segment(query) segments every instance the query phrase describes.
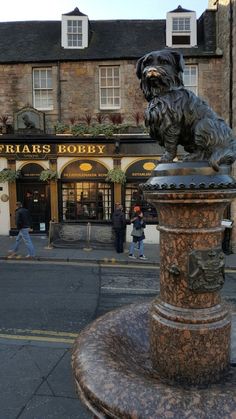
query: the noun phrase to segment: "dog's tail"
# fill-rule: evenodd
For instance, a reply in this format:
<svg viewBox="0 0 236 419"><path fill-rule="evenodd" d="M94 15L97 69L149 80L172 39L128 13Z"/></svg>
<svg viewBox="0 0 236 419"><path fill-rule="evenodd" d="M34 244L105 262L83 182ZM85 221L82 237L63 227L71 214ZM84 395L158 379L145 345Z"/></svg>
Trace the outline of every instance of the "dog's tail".
<svg viewBox="0 0 236 419"><path fill-rule="evenodd" d="M236 158L236 140L230 127L220 118L205 118L198 122L195 128L195 142L198 148L204 150L204 157L208 160L210 165L217 171L219 171L219 167L221 164L232 165Z"/></svg>
<svg viewBox="0 0 236 419"><path fill-rule="evenodd" d="M220 148L215 150L211 156L209 160L209 164L218 172L221 164L232 165L236 159L236 154L235 145L231 144L234 146L231 148L229 147L224 149ZM236 140L233 141L236 142Z"/></svg>

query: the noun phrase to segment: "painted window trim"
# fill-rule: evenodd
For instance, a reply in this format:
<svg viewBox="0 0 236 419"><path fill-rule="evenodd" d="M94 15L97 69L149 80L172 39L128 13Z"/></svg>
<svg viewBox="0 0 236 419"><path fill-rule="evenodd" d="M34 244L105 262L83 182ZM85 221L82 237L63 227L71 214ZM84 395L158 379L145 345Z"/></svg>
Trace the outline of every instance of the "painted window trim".
<svg viewBox="0 0 236 419"><path fill-rule="evenodd" d="M193 91L197 96L198 94L198 65L194 64L187 64L185 65L185 69L187 68L191 69L189 68L195 68L196 70L196 84L190 83L191 84L186 84L184 78L184 84L186 88L187 89ZM192 89L192 87L195 87L195 89Z"/></svg>
<svg viewBox="0 0 236 419"><path fill-rule="evenodd" d="M104 66L106 65L103 65L99 66L99 108L102 110L117 110L121 109L121 79L120 66L118 65L112 65ZM110 68L115 69L113 68L118 68L119 72L119 85L117 86L113 85L104 87L105 86L101 86L101 70L104 69L112 69ZM106 104L102 104L102 94L101 96L102 89L107 89L105 88L115 89L119 89L119 99L119 105L113 104L114 105ZM113 94L113 102L115 97Z"/></svg>
<svg viewBox="0 0 236 419"><path fill-rule="evenodd" d="M34 84L35 82L35 72L38 71L46 71L50 70L51 74L51 85L53 81L52 67L36 67L32 69L32 73L33 97L33 105L35 109L40 110L53 110L53 104L52 105L44 107L45 106L36 106L36 91L45 91L49 92L49 95L47 96L51 96L51 98L52 104L53 102L53 87L49 87L41 88L43 87L37 88L36 88Z"/></svg>
<svg viewBox="0 0 236 419"><path fill-rule="evenodd" d="M166 22L166 46L168 47L179 48L177 47L186 48L196 47L197 45L197 25L196 12L192 11L194 12L187 12L179 13L169 12L167 13ZM189 18L190 20L190 30L180 31L174 31L173 28L173 19L175 19L176 18ZM173 34L175 37L182 36L189 36L190 38L190 43L188 44L180 44L182 43L177 44L173 44L172 39Z"/></svg>
<svg viewBox="0 0 236 419"><path fill-rule="evenodd" d="M67 16L63 15L62 17L61 30L61 44L63 48L70 49L83 49L87 47L88 47L88 17L86 16ZM82 41L80 46L69 46L68 43L68 23L69 21L73 21L82 22Z"/></svg>

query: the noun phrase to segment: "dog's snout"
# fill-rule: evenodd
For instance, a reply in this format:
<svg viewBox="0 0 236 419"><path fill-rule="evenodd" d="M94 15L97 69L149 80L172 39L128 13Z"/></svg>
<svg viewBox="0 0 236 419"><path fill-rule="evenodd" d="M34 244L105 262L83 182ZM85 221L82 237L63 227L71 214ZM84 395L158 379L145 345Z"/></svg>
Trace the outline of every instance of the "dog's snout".
<svg viewBox="0 0 236 419"><path fill-rule="evenodd" d="M146 77L157 77L161 75L157 68L153 67L149 67L146 71Z"/></svg>

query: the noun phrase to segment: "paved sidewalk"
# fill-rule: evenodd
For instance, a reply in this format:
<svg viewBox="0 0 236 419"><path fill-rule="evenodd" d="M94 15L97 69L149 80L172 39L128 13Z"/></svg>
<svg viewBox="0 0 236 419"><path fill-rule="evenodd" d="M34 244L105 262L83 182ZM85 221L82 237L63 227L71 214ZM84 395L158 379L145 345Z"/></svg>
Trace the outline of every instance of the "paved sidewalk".
<svg viewBox="0 0 236 419"><path fill-rule="evenodd" d="M57 248L48 246L48 239L46 235L31 235L36 251L36 260L49 260L73 262L75 261L86 262L90 261L97 262L104 262L128 264L130 263L155 264L159 265L160 259L159 245L155 244L144 244L144 251L147 258L146 260L133 259L129 259L128 254L129 243L126 243L124 253L120 254L116 253L115 249L107 249L103 250L99 249L89 249ZM12 247L16 237L0 236L0 259L5 258L8 254L8 250ZM225 255L226 262L226 268L231 269L236 269L236 254ZM27 254L27 250L24 244L22 244L18 253L23 258Z"/></svg>
<svg viewBox="0 0 236 419"><path fill-rule="evenodd" d="M56 337L57 343L53 342L53 336L46 337L47 343L35 340L30 340L4 338L4 335L0 336L0 364L1 368L0 387L0 419L92 419L93 415L89 413L77 398L75 393L70 364L72 343L77 335L66 333ZM159 245L145 244L144 249L148 260L128 259L128 243L123 254L117 254L113 248L109 250L49 248L47 236L42 235L31 235L36 251L37 267L41 261L70 262L90 263L89 261L97 263L124 264L131 264L160 265ZM226 294L233 308L233 322L236 323L235 307L236 293L235 272L228 272L229 279L226 288ZM5 259L15 240L15 237L0 236L0 259ZM226 256L226 268L236 269L236 255ZM232 337L233 364L236 362L236 325ZM23 243L19 253L23 261L27 251ZM34 334L41 331L34 330Z"/></svg>

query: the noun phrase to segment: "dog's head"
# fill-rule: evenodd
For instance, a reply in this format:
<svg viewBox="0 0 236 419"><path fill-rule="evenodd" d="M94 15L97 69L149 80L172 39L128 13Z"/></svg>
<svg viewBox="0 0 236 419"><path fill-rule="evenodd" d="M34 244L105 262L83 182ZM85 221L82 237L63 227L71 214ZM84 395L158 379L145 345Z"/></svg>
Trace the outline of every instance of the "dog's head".
<svg viewBox="0 0 236 419"><path fill-rule="evenodd" d="M162 93L172 90L177 87L183 86L183 77L184 61L182 55L176 51L164 50L159 51L153 51L140 58L137 63L136 70L137 77L141 80L140 86L143 91L146 98L149 102L154 97L159 95Z"/></svg>

